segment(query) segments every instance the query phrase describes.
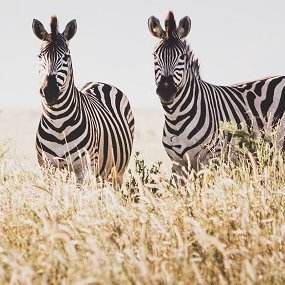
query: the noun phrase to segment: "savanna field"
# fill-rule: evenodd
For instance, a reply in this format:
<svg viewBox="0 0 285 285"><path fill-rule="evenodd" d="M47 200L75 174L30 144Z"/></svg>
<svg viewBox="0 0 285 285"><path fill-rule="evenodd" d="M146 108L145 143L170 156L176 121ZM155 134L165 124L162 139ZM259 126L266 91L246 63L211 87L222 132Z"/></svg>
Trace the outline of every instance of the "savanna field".
<svg viewBox="0 0 285 285"><path fill-rule="evenodd" d="M199 172L190 174L184 186L179 186L171 178L170 163L161 144L163 116L159 111L137 110L134 114L136 118L136 128L134 152L121 190L109 184L98 185L91 174L81 188L77 187L74 176L62 171L53 172L52 168L41 172L36 162L34 147L34 139L40 114L32 111L14 112L3 111L0 116L0 284L285 284L285 157L274 145L274 136L269 133L266 142L257 137L241 137L240 147L237 151L239 164L217 161Z"/></svg>

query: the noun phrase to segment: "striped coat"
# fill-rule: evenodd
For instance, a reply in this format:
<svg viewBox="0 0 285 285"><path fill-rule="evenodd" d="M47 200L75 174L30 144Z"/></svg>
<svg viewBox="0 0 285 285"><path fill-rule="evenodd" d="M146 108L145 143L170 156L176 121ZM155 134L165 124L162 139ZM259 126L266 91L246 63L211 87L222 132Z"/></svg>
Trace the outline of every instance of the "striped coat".
<svg viewBox="0 0 285 285"><path fill-rule="evenodd" d="M181 174L181 166L191 167L197 170L224 149L226 145L235 143L225 133L221 132L222 125L226 122L231 122L240 128L244 127L247 131L254 130L269 129L275 126L281 120L278 132L278 143L284 149L284 138L285 80L284 76L271 77L245 83L229 86L216 86L202 80L199 71L199 65L185 39L190 30L191 22L187 16L181 19L177 28L173 13L170 11L165 22L165 32L162 28L157 18L151 17L148 22L151 33L160 40L154 52L155 77L158 94L165 112L165 122L162 141L167 153L173 162L175 171Z"/></svg>
<svg viewBox="0 0 285 285"><path fill-rule="evenodd" d="M60 168L68 168L74 171L79 182L83 181L86 171L90 171L98 177L105 179L114 178L121 184L122 178L129 161L132 149L134 134L134 118L127 97L117 88L108 84L89 82L80 91L75 87L74 82L72 64L68 43L76 31L76 24L75 20L68 23L63 33L57 32L57 19L53 17L51 23L51 31L49 35L38 20L34 20L33 29L36 36L42 40L42 44L39 55L40 61L41 86L40 90L43 110L36 138L36 144L39 163L42 165L47 163Z"/></svg>

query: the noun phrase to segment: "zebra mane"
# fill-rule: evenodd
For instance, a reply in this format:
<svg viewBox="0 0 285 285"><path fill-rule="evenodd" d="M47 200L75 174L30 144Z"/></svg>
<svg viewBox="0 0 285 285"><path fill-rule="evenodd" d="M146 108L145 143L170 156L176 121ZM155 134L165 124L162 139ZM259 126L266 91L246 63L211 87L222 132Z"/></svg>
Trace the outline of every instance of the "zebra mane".
<svg viewBox="0 0 285 285"><path fill-rule="evenodd" d="M200 67L199 60L196 58L195 57L194 53L191 49L189 45L187 45L187 65L188 67L192 72L195 77L200 80L201 79L200 72Z"/></svg>
<svg viewBox="0 0 285 285"><path fill-rule="evenodd" d="M50 28L51 26L51 32L52 34L56 34L58 31L57 32L58 25L57 18L56 16L52 16L51 19Z"/></svg>
<svg viewBox="0 0 285 285"><path fill-rule="evenodd" d="M51 26L51 39L55 39L58 35L58 23L57 18L56 16L52 16L51 19L50 28Z"/></svg>
<svg viewBox="0 0 285 285"><path fill-rule="evenodd" d="M167 39L168 37L168 39L172 37L174 32L176 32L176 24L173 13L172 11L169 11L168 15L165 21L166 37Z"/></svg>

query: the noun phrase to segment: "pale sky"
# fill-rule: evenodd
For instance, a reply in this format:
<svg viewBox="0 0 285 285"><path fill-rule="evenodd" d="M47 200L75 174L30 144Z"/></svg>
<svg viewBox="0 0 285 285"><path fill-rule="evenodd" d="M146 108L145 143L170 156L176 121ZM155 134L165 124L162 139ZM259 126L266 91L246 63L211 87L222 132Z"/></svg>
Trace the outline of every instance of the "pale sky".
<svg viewBox="0 0 285 285"><path fill-rule="evenodd" d="M58 17L60 32L68 22L75 18L77 22L77 33L70 42L76 86L80 86L89 81L99 81L115 85L127 95L134 108L160 108L160 103L155 90L152 52L158 40L150 34L147 25L148 18L153 15L160 19L162 26L169 10L173 11L177 22L186 15L191 18L192 26L187 39L200 62L202 79L213 84L227 85L252 80L271 75L285 75L285 0L241 0L237 1L221 0L175 0L147 0L143 1L119 0L94 1L90 0L75 1L71 0L30 0L26 1L14 0L1 0L0 20L1 32L0 75L1 81L0 108L20 108L40 110L38 63L37 54L41 42L34 35L31 27L33 18L39 19L49 30L50 16L54 15Z"/></svg>

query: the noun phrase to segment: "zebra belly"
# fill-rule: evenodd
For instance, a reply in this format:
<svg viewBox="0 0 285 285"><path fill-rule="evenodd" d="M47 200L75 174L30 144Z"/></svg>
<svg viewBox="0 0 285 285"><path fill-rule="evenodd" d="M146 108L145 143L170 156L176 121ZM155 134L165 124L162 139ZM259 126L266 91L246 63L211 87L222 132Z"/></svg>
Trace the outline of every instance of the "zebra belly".
<svg viewBox="0 0 285 285"><path fill-rule="evenodd" d="M72 145L68 145L67 143L63 144L53 143L55 142L50 142L42 140L39 139L41 145L44 145L44 148L37 147L38 154L40 155L41 159L46 160L53 165L60 168L71 167L74 169L76 169L82 166L82 163L85 158L86 154L86 150L85 152L84 149L74 151Z"/></svg>
<svg viewBox="0 0 285 285"><path fill-rule="evenodd" d="M108 177L114 169L115 163L113 157L112 151L111 147L107 156L103 159L105 160L99 159L99 154L97 150L91 153L86 150L86 148L81 149L74 152L71 146L67 144L61 145L55 143L47 142L45 146L53 151L56 155L52 154L48 152L38 148L38 153L40 154L41 158L45 160L49 163L56 167L61 168L66 168L74 171L76 175L80 175L87 170L90 170L95 176L99 176ZM100 142L97 148L94 144L92 150L103 149L103 141L101 145ZM121 172L116 174L121 175ZM102 166L104 167L102 171Z"/></svg>
<svg viewBox="0 0 285 285"><path fill-rule="evenodd" d="M174 135L167 132L167 127L165 127L164 130L165 135L162 137L163 144L168 155L174 164L178 164L187 168L187 169L194 168L196 171L199 170L201 163L207 163L208 160L213 157L208 144L211 139L211 135L202 143L197 143L199 138L192 138L192 140L187 137L187 133L182 133L178 135ZM219 149L220 149L220 146L214 145Z"/></svg>

